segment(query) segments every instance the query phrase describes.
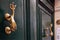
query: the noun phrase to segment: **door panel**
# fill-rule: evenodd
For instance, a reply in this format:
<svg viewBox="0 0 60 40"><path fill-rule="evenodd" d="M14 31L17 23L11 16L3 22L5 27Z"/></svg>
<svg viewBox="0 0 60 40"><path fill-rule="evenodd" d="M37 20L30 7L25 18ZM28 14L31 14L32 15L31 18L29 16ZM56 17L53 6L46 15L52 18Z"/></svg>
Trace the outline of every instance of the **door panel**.
<svg viewBox="0 0 60 40"><path fill-rule="evenodd" d="M52 40L50 34L51 33L50 30L51 26L49 25L52 23L51 20L51 15L48 11L47 13L47 9L46 11L41 5L37 5L39 6L40 13L39 11L40 14L40 17L38 17L42 20L40 20L41 22L40 23L40 27L43 27L41 28L43 29L40 28L41 31L40 30L40 36L42 34L42 40ZM48 28L48 29L47 30L47 28ZM42 31L42 33L41 32Z"/></svg>
<svg viewBox="0 0 60 40"><path fill-rule="evenodd" d="M46 14L46 15L44 11L41 10L42 11L42 40L51 40L50 31L49 28L50 28L50 26L49 23L51 23L51 17L49 15ZM48 30L47 31L44 31L45 29L48 28ZM46 33L44 34L44 32ZM44 36L45 35L45 36ZM47 36L48 35L48 36Z"/></svg>
<svg viewBox="0 0 60 40"><path fill-rule="evenodd" d="M0 40L24 40L24 26L23 26L23 0L0 0ZM8 12L10 14L12 13L10 8L10 3L15 2L15 3L17 5L15 10L15 18L14 19L15 19L17 26L17 30L14 32L11 33L11 34L8 35L5 33L5 27L4 24L6 24L5 19L4 19L4 14ZM5 23L4 22L5 22ZM8 25L8 24L7 25Z"/></svg>

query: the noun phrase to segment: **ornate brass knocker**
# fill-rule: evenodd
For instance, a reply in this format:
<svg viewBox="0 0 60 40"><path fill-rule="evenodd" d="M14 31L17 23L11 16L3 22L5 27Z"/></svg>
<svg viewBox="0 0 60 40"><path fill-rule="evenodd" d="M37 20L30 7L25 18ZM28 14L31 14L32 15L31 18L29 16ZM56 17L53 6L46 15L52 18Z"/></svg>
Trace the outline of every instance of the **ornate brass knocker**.
<svg viewBox="0 0 60 40"><path fill-rule="evenodd" d="M12 14L11 15L8 13L5 14L5 18L8 22L9 20L10 26L9 28L9 26L5 27L5 30L6 34L11 34L11 32L16 30L16 26L17 26L15 21L14 18L14 13L16 6L16 4L15 6L13 1L11 5L10 3L10 9L12 10Z"/></svg>
<svg viewBox="0 0 60 40"><path fill-rule="evenodd" d="M52 28L53 24L50 24L50 36L53 36Z"/></svg>
<svg viewBox="0 0 60 40"><path fill-rule="evenodd" d="M52 28L53 24L49 24L50 27L47 27L44 29L45 33L45 37L51 36L52 38L53 34ZM49 34L48 32L49 30Z"/></svg>

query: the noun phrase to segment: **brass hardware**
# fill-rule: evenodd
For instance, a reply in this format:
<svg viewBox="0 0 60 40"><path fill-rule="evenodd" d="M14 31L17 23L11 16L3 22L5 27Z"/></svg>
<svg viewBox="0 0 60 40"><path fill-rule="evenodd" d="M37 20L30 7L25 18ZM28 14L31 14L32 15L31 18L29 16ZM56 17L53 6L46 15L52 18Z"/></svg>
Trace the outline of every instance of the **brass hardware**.
<svg viewBox="0 0 60 40"><path fill-rule="evenodd" d="M45 33L44 35L46 36L44 37L53 36L52 27L54 25L50 24L49 23L50 27L47 27L44 29ZM50 34L48 32L49 30Z"/></svg>
<svg viewBox="0 0 60 40"><path fill-rule="evenodd" d="M10 27L5 27L5 30L6 34L11 34L11 30Z"/></svg>
<svg viewBox="0 0 60 40"><path fill-rule="evenodd" d="M53 36L52 27L54 25L50 24L50 36Z"/></svg>
<svg viewBox="0 0 60 40"><path fill-rule="evenodd" d="M5 18L8 22L9 20L10 26L11 27L6 27L5 30L6 33L9 34L12 32L10 31L15 31L16 30L16 26L17 26L15 21L14 18L14 13L16 6L13 1L11 5L10 3L10 9L12 10L12 14L11 15L8 13L5 14Z"/></svg>

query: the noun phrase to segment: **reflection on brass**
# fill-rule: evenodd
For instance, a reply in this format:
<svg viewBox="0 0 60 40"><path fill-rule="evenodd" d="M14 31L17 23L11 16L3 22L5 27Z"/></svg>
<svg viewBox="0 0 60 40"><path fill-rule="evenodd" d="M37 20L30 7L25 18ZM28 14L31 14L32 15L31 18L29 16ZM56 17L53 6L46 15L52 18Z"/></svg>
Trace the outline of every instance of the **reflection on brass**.
<svg viewBox="0 0 60 40"><path fill-rule="evenodd" d="M11 34L11 30L10 27L6 27L5 30L6 34Z"/></svg>
<svg viewBox="0 0 60 40"><path fill-rule="evenodd" d="M50 35L51 36L53 36L53 32L51 30Z"/></svg>
<svg viewBox="0 0 60 40"><path fill-rule="evenodd" d="M10 22L10 29L9 29L9 27L8 28L5 28L5 32L8 34L8 33L12 33L10 31L15 31L17 27L16 27L17 26L15 20L14 20L14 11L15 11L16 5L14 4L14 2L12 2L12 4L10 4L10 9L11 9L12 13L11 15L9 13L7 13L5 15L5 19ZM10 30L10 31L7 30Z"/></svg>
<svg viewBox="0 0 60 40"><path fill-rule="evenodd" d="M60 19L55 22L59 25L60 25Z"/></svg>
<svg viewBox="0 0 60 40"><path fill-rule="evenodd" d="M5 19L8 21L10 21L11 18L10 17L11 15L7 13L5 13Z"/></svg>

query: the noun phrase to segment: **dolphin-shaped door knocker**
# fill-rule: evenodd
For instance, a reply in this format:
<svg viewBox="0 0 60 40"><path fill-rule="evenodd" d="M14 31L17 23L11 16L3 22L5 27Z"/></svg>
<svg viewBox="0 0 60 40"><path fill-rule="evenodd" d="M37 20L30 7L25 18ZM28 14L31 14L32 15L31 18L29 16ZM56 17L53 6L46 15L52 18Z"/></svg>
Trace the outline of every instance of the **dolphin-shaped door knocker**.
<svg viewBox="0 0 60 40"><path fill-rule="evenodd" d="M10 9L12 10L12 14L11 15L8 13L5 14L5 19L10 23L10 27L8 26L5 27L5 30L6 34L11 34L11 32L16 30L17 26L17 25L14 19L14 14L16 6L13 1L11 5L10 3Z"/></svg>

